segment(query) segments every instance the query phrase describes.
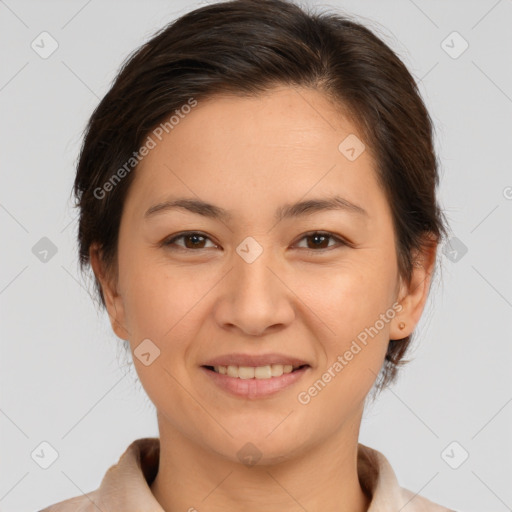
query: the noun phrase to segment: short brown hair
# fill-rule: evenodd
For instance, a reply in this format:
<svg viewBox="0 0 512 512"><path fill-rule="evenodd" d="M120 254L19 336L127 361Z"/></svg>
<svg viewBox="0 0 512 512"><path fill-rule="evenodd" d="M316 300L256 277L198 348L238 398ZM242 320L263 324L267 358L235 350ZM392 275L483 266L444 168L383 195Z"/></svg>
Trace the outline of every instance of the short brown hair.
<svg viewBox="0 0 512 512"><path fill-rule="evenodd" d="M406 281L410 282L415 252L446 234L443 216L436 199L436 188L439 181L436 156L433 147L433 125L413 78L403 63L385 43L360 23L338 14L308 12L294 3L284 0L235 0L208 5L186 14L162 29L126 59L110 89L94 111L86 128L74 185L76 205L80 210L78 237L80 265L83 272L89 263L89 249L92 243L98 243L106 270L116 272L118 234L124 201L135 171L128 173L106 194L99 198L96 192L129 160L151 130L192 97L199 101L219 93L229 93L250 96L267 91L274 85L306 86L322 92L348 113L357 124L377 163L377 177L387 197L393 215L399 273ZM390 340L378 387L382 389L393 381L411 340L410 336L399 340ZM104 307L105 302L99 281L95 279L97 295Z"/></svg>

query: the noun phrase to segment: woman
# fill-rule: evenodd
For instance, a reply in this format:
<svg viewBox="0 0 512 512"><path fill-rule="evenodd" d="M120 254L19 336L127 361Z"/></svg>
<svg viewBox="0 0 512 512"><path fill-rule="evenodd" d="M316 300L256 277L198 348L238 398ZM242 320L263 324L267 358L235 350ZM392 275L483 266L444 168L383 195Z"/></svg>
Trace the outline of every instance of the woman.
<svg viewBox="0 0 512 512"><path fill-rule="evenodd" d="M365 402L393 382L425 305L436 262L436 249L447 229L435 195L438 178L430 118L410 74L396 55L368 29L339 15L308 13L290 2L242 0L213 4L191 12L166 27L132 55L90 119L80 156L74 190L80 207L79 248L82 267L92 266L101 303L106 307L115 333L130 347L140 381L157 410L159 438L138 439L129 446L117 464L108 470L97 491L47 507L45 511L305 510L368 511L444 511L448 509L401 487L384 454L357 442Z"/></svg>

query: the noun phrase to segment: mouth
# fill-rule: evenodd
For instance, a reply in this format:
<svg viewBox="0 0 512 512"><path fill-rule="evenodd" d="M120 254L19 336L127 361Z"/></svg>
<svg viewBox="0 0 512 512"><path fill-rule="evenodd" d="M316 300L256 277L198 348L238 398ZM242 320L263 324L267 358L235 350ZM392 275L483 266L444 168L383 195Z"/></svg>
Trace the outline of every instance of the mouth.
<svg viewBox="0 0 512 512"><path fill-rule="evenodd" d="M272 352L256 354L243 353L239 352L215 356L201 362L199 368L206 379L207 386L211 385L234 397L241 399L263 399L275 395L281 391L289 390L313 371L313 367L308 363L308 359L302 359L298 356Z"/></svg>
<svg viewBox="0 0 512 512"><path fill-rule="evenodd" d="M207 378L207 382L231 396L239 399L248 400L265 399L294 386L313 368L307 364L302 364L297 366L273 364L262 366L221 366L203 365L199 367Z"/></svg>
<svg viewBox="0 0 512 512"><path fill-rule="evenodd" d="M240 366L232 365L226 366L220 365L216 366L204 365L202 367L212 372L229 377L245 380L255 379L260 380L275 379L287 374L293 373L310 367L308 364L294 365L270 364L272 365L254 366Z"/></svg>

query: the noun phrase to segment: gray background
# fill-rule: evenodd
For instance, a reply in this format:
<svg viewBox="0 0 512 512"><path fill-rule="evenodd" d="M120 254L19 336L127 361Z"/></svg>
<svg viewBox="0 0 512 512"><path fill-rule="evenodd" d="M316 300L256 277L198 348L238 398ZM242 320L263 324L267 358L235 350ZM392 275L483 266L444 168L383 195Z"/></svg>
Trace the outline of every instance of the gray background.
<svg viewBox="0 0 512 512"><path fill-rule="evenodd" d="M70 195L81 136L86 120L111 83L123 59L162 26L205 2L28 1L0 0L0 51L1 159L0 220L2 231L1 300L0 511L30 511L97 488L107 468L116 462L129 443L139 437L158 435L154 409L136 380L104 313L98 313L78 272L75 243L76 223ZM463 511L512 511L512 314L512 275L510 268L512 241L512 177L510 159L512 140L512 0L450 1L334 1L309 3L357 15L399 54L420 83L420 89L437 128L436 142L441 162L441 202L457 240L441 254L442 272L438 275L409 357L413 358L394 387L386 391L364 417L359 441L383 452L391 462L401 485L444 505ZM44 30L58 42L58 49L45 60L30 46ZM44 441L56 449L59 457L45 470L32 452L51 454ZM55 245L57 253L44 256L45 236ZM470 457L454 470L460 463L466 451Z"/></svg>

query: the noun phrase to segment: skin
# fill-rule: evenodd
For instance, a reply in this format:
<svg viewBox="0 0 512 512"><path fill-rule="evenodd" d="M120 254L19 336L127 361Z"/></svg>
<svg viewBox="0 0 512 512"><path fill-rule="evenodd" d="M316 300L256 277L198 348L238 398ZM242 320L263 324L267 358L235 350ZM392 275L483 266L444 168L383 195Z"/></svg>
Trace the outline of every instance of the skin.
<svg viewBox="0 0 512 512"><path fill-rule="evenodd" d="M147 337L160 348L160 355L148 367L133 357L141 383L157 410L161 449L159 473L150 488L166 512L196 508L202 511L367 511L370 501L359 485L357 473L357 447L364 402L383 363L389 339L400 339L410 334L418 322L427 299L436 248L419 253L411 282L403 283L398 273L391 210L375 178L375 163L368 147L354 162L347 159L337 147L348 134L360 136L355 125L317 90L280 87L253 98L218 96L201 102L140 162L124 206L120 228L116 277L105 273L97 246L91 246L91 264L102 286L113 329L119 337L129 341L132 351ZM235 352L258 354L277 352L302 358L311 366L297 383L266 399L237 398L217 388L199 367L209 358ZM349 347L358 334L399 301L403 309L305 406L297 401L298 393L308 389ZM331 196L333 192L367 210L367 217L336 209L274 222L276 208L301 200ZM201 199L230 211L233 217L228 223L183 210L168 210L144 219L146 209L173 196ZM251 264L239 256L235 249L249 235L262 246L263 253ZM243 465L236 453L249 441L262 455L256 466ZM332 238L316 242L303 234L323 230L352 243L344 246ZM172 247L160 243L184 231L197 231L208 238L177 239Z"/></svg>

